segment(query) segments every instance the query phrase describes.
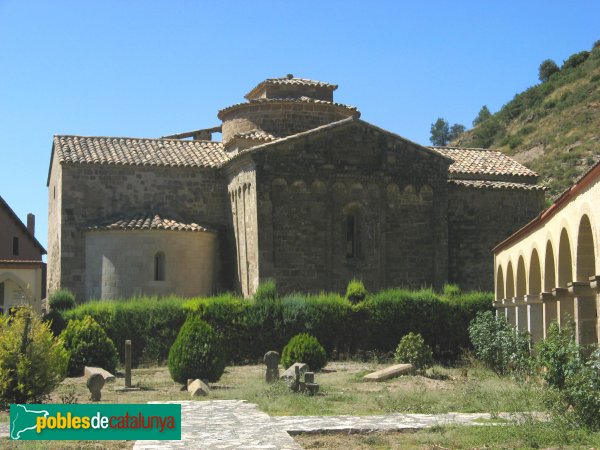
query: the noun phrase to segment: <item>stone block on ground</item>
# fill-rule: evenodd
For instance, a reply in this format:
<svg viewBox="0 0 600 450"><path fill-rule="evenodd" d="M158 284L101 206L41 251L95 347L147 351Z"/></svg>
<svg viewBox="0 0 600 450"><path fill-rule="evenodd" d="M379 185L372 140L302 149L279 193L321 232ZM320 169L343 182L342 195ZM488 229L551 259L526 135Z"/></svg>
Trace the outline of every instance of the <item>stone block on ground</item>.
<svg viewBox="0 0 600 450"><path fill-rule="evenodd" d="M101 400L101 391L105 383L105 381L102 375L98 373L94 373L87 380L86 384L90 392L92 401L97 402Z"/></svg>
<svg viewBox="0 0 600 450"><path fill-rule="evenodd" d="M397 364L378 371L373 372L363 377L363 381L376 382L382 381L397 377L399 376L413 373L414 369L412 364Z"/></svg>
<svg viewBox="0 0 600 450"><path fill-rule="evenodd" d="M102 368L98 367L91 367L85 366L84 369L84 375L87 379L88 378L95 374L99 374L103 377L105 382L114 382L115 380L115 376L109 372Z"/></svg>
<svg viewBox="0 0 600 450"><path fill-rule="evenodd" d="M296 378L296 366L298 369L301 377L303 377L305 373L309 370L309 366L307 364L303 363L295 363L286 370L283 373L280 378L283 379L290 379L295 380Z"/></svg>
<svg viewBox="0 0 600 450"><path fill-rule="evenodd" d="M192 397L202 396L206 396L209 394L210 390L209 386L200 379L197 379L190 383L189 382L187 389L190 393Z"/></svg>

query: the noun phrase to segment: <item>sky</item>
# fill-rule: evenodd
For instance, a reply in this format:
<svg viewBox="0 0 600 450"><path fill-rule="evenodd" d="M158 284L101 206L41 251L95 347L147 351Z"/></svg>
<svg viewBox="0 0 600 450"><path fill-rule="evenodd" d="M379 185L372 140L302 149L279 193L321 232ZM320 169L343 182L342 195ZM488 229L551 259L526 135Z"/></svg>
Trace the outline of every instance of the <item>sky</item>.
<svg viewBox="0 0 600 450"><path fill-rule="evenodd" d="M334 101L357 106L366 121L425 145L429 144L430 126L438 117L469 127L484 103L494 113L517 93L537 83L538 65L548 57L560 64L573 53L589 49L600 36L600 4L597 0L442 1L313 0L129 1L0 0L0 194L24 222L29 211L36 215L36 235L43 245L47 244L47 179L53 134L101 136L155 137L219 125L216 115L219 109L243 101L243 95L263 79L288 75L339 84Z"/></svg>

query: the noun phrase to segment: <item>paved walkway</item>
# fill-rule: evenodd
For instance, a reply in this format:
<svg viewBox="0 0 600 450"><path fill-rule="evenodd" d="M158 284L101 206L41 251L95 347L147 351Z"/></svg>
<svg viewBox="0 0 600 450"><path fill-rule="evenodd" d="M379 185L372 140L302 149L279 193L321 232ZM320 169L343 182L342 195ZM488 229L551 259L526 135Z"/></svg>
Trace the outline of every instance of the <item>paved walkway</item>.
<svg viewBox="0 0 600 450"><path fill-rule="evenodd" d="M172 402L182 404L182 441L137 441L134 446L134 450L178 449L302 449L289 435L301 433L346 432L366 432L380 430L390 431L419 429L439 425L482 425L475 420L491 419L491 415L486 413L452 413L435 415L421 414L394 414L375 416L294 416L272 417L258 410L257 405L238 400L217 400L213 401L194 401Z"/></svg>
<svg viewBox="0 0 600 450"><path fill-rule="evenodd" d="M286 431L278 426L270 416L258 410L257 405L241 400L215 400L213 401L197 401L169 402L182 404L182 441L137 441L134 446L134 450L194 449L285 449L296 450L301 448Z"/></svg>

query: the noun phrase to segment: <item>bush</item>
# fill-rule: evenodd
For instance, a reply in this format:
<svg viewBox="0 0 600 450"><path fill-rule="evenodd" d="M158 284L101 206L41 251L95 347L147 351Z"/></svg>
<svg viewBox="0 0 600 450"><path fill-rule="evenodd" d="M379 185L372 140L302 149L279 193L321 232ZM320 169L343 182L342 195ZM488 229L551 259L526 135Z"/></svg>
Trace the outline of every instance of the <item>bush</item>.
<svg viewBox="0 0 600 450"><path fill-rule="evenodd" d="M168 358L168 367L172 380L185 385L188 379L201 379L213 382L218 380L223 373L226 365L226 359L220 338L210 325L197 317L191 315L182 326L176 339L170 350Z"/></svg>
<svg viewBox="0 0 600 450"><path fill-rule="evenodd" d="M540 64L538 74L539 79L541 82L545 82L555 73L559 72L560 70L558 66L554 61L550 59L546 59Z"/></svg>
<svg viewBox="0 0 600 450"><path fill-rule="evenodd" d="M260 284L257 289L253 297L255 301L276 300L278 297L276 285L276 281L272 279L268 279Z"/></svg>
<svg viewBox="0 0 600 450"><path fill-rule="evenodd" d="M166 360L170 349L177 336L179 330L185 321L188 311L184 306L186 300L173 297L161 298L146 297L127 300L94 301L83 304L62 314L64 320L81 320L88 314L103 328L116 346L121 360L124 363L124 340L132 340L132 364L137 365L141 361L159 363ZM54 321L53 328L57 325Z"/></svg>
<svg viewBox="0 0 600 450"><path fill-rule="evenodd" d="M62 311L74 308L75 306L75 297L73 293L66 289L62 289L57 291L50 295L49 306L51 311Z"/></svg>
<svg viewBox="0 0 600 450"><path fill-rule="evenodd" d="M432 351L430 347L426 345L421 335L410 332L401 339L395 353L395 360L400 363L408 363L412 364L416 371L423 374L425 370L433 364Z"/></svg>
<svg viewBox="0 0 600 450"><path fill-rule="evenodd" d="M357 279L353 279L348 283L345 297L349 301L354 304L361 302L365 300L368 294L362 281Z"/></svg>
<svg viewBox="0 0 600 450"><path fill-rule="evenodd" d="M458 285L454 284L445 284L442 291L444 296L449 298L453 298L459 296L461 293L460 287Z"/></svg>
<svg viewBox="0 0 600 450"><path fill-rule="evenodd" d="M64 379L68 361L68 354L61 341L53 337L48 325L42 322L30 308L23 307L18 309L13 317L9 318L0 313L0 406L5 407L11 403L38 403L55 388Z"/></svg>
<svg viewBox="0 0 600 450"><path fill-rule="evenodd" d="M600 430L600 374L597 367L599 356L597 350L588 361L580 366L575 370L568 372L565 380L564 391L568 404L572 406L576 420L581 424L595 431ZM573 370L574 366L572 363L571 367Z"/></svg>
<svg viewBox="0 0 600 450"><path fill-rule="evenodd" d="M555 321L547 328L547 337L538 343L537 348L537 361L539 366L545 369L543 376L546 382L551 386L560 389L564 387L566 377L568 373L576 371L580 364L580 354L579 349L575 342L575 334L572 326L560 328Z"/></svg>
<svg viewBox="0 0 600 450"><path fill-rule="evenodd" d="M165 361L181 327L189 314L193 314L205 321L221 336L224 349L229 361L238 364L260 361L266 351L282 349L293 336L300 333L308 333L316 337L329 355L349 355L367 351L387 352L392 355L402 337L412 331L422 335L426 343L432 347L435 360L449 364L459 357L463 349L471 347L467 327L477 312L492 309L493 294L480 292L440 295L429 289L418 290L390 289L368 296L363 302L353 305L345 298L335 293L323 293L311 295L297 293L276 299L243 299L232 294L223 294L218 297L187 299L173 297L163 298L139 298L88 302L52 318L52 326L59 334L69 320L82 319L88 314L102 327L117 346L121 360L124 361L124 340L132 339L132 363L137 366L141 361L155 363ZM63 325L58 317L67 321Z"/></svg>
<svg viewBox="0 0 600 450"><path fill-rule="evenodd" d="M562 66L562 70L568 69L570 68L574 68L586 61L589 56L590 56L590 52L586 51L581 51L583 52L576 53L572 55L564 62Z"/></svg>
<svg viewBox="0 0 600 450"><path fill-rule="evenodd" d="M64 343L65 347L69 354L68 373L71 376L79 376L83 374L84 366L100 367L110 372L114 372L118 360L117 355L117 351L113 342L99 324L90 316L86 316L81 320L71 320L63 331L60 336Z"/></svg>
<svg viewBox="0 0 600 450"><path fill-rule="evenodd" d="M479 312L469 327L469 335L477 357L499 375L510 373L523 374L529 372L532 366L530 351L530 340L528 334L517 331L502 318L496 317L491 311Z"/></svg>
<svg viewBox="0 0 600 450"><path fill-rule="evenodd" d="M316 338L306 333L295 335L284 348L282 352L281 360L282 364L286 369L297 362L306 363L312 371L320 371L327 363L327 357L324 349Z"/></svg>

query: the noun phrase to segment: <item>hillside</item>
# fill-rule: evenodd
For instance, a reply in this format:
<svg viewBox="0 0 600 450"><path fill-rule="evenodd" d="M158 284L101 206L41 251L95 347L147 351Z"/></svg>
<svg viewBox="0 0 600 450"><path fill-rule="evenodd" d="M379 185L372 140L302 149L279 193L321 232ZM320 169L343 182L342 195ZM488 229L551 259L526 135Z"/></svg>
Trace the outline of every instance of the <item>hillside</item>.
<svg viewBox="0 0 600 450"><path fill-rule="evenodd" d="M550 76L548 80L532 87L517 95L497 112L460 136L453 144L468 147L494 148L504 152L540 174L542 184L548 187L548 197L552 198L559 194L600 158L600 40L591 52L582 52L569 57L559 71Z"/></svg>

